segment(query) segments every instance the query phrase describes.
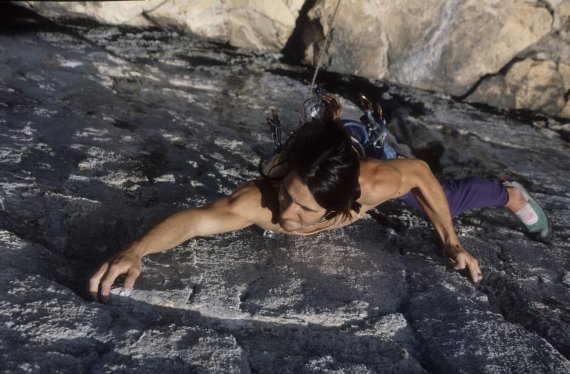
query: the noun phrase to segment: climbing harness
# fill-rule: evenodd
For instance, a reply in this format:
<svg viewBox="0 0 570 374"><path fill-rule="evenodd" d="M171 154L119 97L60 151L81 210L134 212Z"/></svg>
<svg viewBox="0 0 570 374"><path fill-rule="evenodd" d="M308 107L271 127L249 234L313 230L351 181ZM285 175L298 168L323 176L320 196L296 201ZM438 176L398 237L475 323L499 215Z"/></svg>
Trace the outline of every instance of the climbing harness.
<svg viewBox="0 0 570 374"><path fill-rule="evenodd" d="M360 121L341 120L344 127L350 135L354 147L362 158L367 157L382 159L393 159L398 157L397 153L387 140L389 133L386 120L384 117L380 104L376 104L375 110L371 110L371 105L367 106L363 105L364 114L360 117ZM331 104L321 97L320 89L315 89L315 95L305 100L300 112L299 125L307 124L316 119L322 119L326 116ZM274 110L271 116L266 119L271 132L274 146L274 154L280 153L283 149L281 130L281 123L276 112ZM361 94L361 100L369 103L368 99Z"/></svg>
<svg viewBox="0 0 570 374"><path fill-rule="evenodd" d="M386 121L380 104L376 104L375 111L372 110L372 106L365 96L361 94L361 101L363 104L364 115L360 118L360 122L348 121L342 123L351 136L354 147L362 157L369 157L381 159L393 159L399 156L386 139L389 134Z"/></svg>

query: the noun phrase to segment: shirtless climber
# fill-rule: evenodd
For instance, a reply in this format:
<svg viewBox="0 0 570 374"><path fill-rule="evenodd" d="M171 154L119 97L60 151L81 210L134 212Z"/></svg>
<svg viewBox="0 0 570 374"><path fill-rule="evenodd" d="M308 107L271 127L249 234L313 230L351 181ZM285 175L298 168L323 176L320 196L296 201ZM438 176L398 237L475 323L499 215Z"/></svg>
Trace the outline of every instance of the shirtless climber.
<svg viewBox="0 0 570 374"><path fill-rule="evenodd" d="M532 197L518 183L502 184L498 181L471 178L454 181L440 181L434 176L425 162L415 159L378 159L386 157L366 157L357 148L358 134L338 121L342 110L337 100L325 96L326 112L318 118L310 118L292 134L281 150L265 168L261 179L247 182L228 196L221 197L205 207L185 209L168 216L139 238L104 262L89 280L89 290L94 300L108 301L111 286L119 275L126 274L124 288L131 289L142 270L142 256L168 250L197 236L205 236L237 230L256 225L263 229L298 235L310 235L350 224L363 217L367 211L390 199L399 199L423 213L431 222L440 238L446 254L457 269L466 269L476 284L482 279L482 274L477 260L460 243L452 225L452 218L469 209L484 207L506 207L521 219L531 237L545 241L551 232L545 214ZM365 104L365 114L369 121L380 121L381 112Z"/></svg>

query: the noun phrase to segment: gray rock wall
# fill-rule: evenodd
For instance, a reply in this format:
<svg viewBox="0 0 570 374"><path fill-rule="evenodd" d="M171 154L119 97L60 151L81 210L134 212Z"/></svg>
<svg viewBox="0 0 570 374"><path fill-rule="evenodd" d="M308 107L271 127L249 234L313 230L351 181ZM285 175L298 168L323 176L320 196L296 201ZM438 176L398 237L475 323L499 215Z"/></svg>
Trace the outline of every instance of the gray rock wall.
<svg viewBox="0 0 570 374"><path fill-rule="evenodd" d="M9 14L7 4L0 4L0 265L0 373L453 373L524 373L541 374L570 373L570 209L568 145L548 124L505 116L424 91L328 74L330 85L322 88L340 96L348 119L361 115L353 102L357 91L382 98L392 131L419 156L431 154L429 161L442 177L501 176L523 182L549 213L555 233L552 246L528 240L515 217L500 209L473 210L454 222L462 243L479 258L486 279L477 287L449 267L428 224L403 207L386 205L355 224L311 237L265 235L252 228L190 241L172 251L145 257L143 273L132 292L125 292L118 281L108 305L83 300L87 276L102 261L166 214L187 206L200 206L258 176L257 163L271 155L272 145L264 120L271 107L279 110L286 133L295 128L311 70L293 67L266 56L254 56L173 31L87 24L52 24L28 12Z"/></svg>
<svg viewBox="0 0 570 374"><path fill-rule="evenodd" d="M88 17L104 23L136 25L155 25L183 30L228 43L233 46L266 52L294 51L295 61L315 64L326 35L333 25L330 42L323 65L329 71L391 81L408 86L440 92L471 101L509 109L525 109L570 118L570 0L505 1L433 0L423 1L411 0L396 2L385 0L340 0L339 10L332 23L338 0L287 0L273 1L255 0L201 1L154 0L142 2L76 3L20 2L49 18Z"/></svg>

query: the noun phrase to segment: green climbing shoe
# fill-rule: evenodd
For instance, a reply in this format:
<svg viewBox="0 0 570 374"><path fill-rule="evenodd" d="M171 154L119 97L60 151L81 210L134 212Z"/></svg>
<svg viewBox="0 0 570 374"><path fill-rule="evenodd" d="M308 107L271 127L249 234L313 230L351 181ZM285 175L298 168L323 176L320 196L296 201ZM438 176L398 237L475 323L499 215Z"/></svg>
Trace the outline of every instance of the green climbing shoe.
<svg viewBox="0 0 570 374"><path fill-rule="evenodd" d="M516 214L525 227L529 236L534 240L549 243L552 235L550 223L545 213L534 198L533 198L523 186L517 182L505 182L503 186L516 188L520 190L524 198L529 203L518 212Z"/></svg>

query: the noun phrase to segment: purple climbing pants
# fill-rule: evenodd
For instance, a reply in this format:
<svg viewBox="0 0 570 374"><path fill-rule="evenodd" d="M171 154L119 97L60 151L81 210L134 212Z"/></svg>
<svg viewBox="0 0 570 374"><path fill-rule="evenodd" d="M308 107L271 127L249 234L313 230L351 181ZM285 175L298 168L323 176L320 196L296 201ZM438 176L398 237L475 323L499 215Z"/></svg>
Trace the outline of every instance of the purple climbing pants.
<svg viewBox="0 0 570 374"><path fill-rule="evenodd" d="M455 180L439 180L447 198L452 218L456 217L466 211L471 209L487 207L502 207L508 202L508 194L506 189L500 182L493 180L489 180L476 177L472 177ZM423 214L423 210L411 192L398 198L403 201Z"/></svg>

